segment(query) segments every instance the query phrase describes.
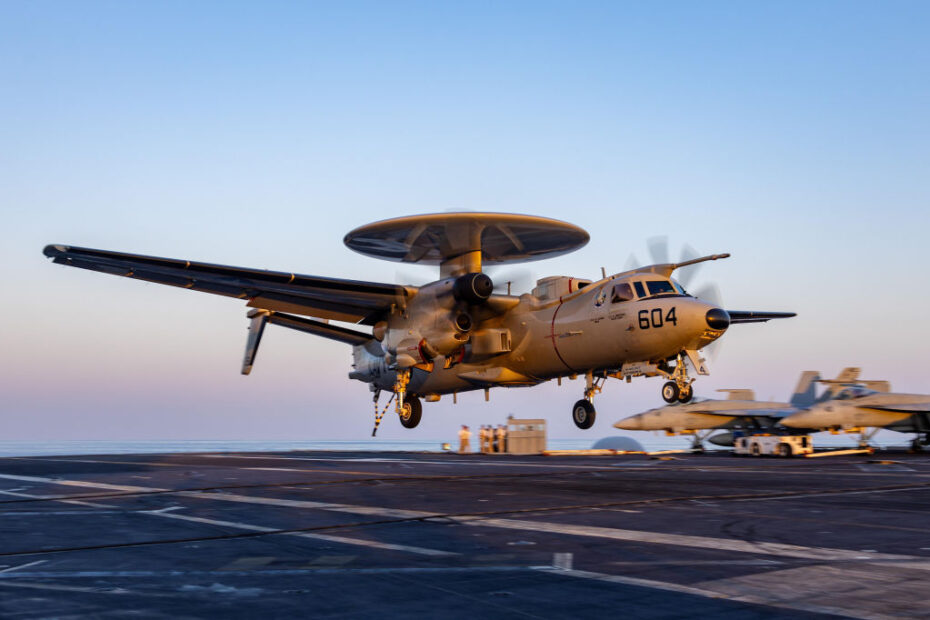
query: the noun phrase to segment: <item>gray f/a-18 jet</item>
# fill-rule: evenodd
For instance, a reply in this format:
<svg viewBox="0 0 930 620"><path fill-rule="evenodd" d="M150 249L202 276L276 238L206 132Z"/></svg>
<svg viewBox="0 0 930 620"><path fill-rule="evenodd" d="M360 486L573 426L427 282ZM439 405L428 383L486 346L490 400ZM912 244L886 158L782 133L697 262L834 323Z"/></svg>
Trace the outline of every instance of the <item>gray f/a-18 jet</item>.
<svg viewBox="0 0 930 620"><path fill-rule="evenodd" d="M930 444L930 395L920 394L892 393L889 381L856 380L841 382L835 380L826 382L829 386L826 398L805 409L782 418L779 423L783 426L794 429L813 429L838 433L859 433L861 446L865 446L878 430L882 429L915 434L910 447L917 452ZM849 368L853 371L858 376L859 368Z"/></svg>
<svg viewBox="0 0 930 620"><path fill-rule="evenodd" d="M730 431L722 435L708 436L719 430L751 432L762 432L772 429L784 418L814 404L816 400L815 381L819 379L819 373L815 371L804 371L801 376L795 390L787 403L772 401L756 401L753 389L723 389L717 391L729 394L727 399L696 399L691 403L674 404L646 411L615 422L614 427L624 430L653 431L663 431L669 435L693 435L693 448L702 449L704 439L723 445L732 445L733 435Z"/></svg>
<svg viewBox="0 0 930 620"><path fill-rule="evenodd" d="M817 371L804 371L789 403L755 401L751 390L720 390L731 394L729 400L700 400L684 405L673 405L641 413L617 422L614 426L626 430L642 430L665 431L670 434L691 434L695 436L694 447L699 448L704 439L723 446L733 445L734 431L753 432L799 432L806 433L824 431L860 434L860 446L865 446L878 430L884 429L916 434L911 447L916 450L930 444L930 395L891 393L889 381L859 380L860 368L849 367L842 370L835 380L820 379ZM826 390L817 397L816 383L826 385ZM729 431L708 437L713 432L722 429Z"/></svg>
<svg viewBox="0 0 930 620"><path fill-rule="evenodd" d="M418 425L422 411L419 396L432 403L443 395L474 390L501 387L531 386L552 379L585 377L583 396L571 409L575 425L589 429L596 415L592 400L609 377L628 380L635 376L664 376L662 395L667 402L691 400L693 378L689 377L688 362L700 376L709 374L699 350L722 336L731 325L795 316L789 312L728 311L691 295L671 275L680 268L730 256L726 254L686 257L678 262L649 265L593 280L564 276L542 277L531 292L519 295L497 292L491 278L482 271L483 264L524 262L564 255L588 243L589 235L581 228L558 220L524 215L492 213L446 213L396 218L363 226L348 233L343 242L358 253L391 261L438 265L439 280L420 286L357 281L178 260L51 244L44 251L55 263L241 299L249 306L250 327L242 373L250 373L265 325L274 324L353 345L353 368L348 377L368 383L375 397L376 427L390 403L378 414L379 393L390 390L402 425L410 429ZM365 326L368 330L332 325L329 320Z"/></svg>

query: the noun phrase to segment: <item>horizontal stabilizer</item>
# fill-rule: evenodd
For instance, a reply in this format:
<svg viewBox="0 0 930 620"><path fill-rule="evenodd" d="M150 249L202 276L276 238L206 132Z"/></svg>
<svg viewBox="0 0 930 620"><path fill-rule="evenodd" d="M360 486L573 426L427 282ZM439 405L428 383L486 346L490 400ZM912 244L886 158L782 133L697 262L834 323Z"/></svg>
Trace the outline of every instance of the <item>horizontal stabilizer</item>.
<svg viewBox="0 0 930 620"><path fill-rule="evenodd" d="M716 391L728 394L727 400L754 401L755 399L755 394L753 390L749 389L719 389Z"/></svg>
<svg viewBox="0 0 930 620"><path fill-rule="evenodd" d="M352 345L363 345L374 339L372 335L367 334L354 330L332 325L318 320L304 318L276 312L272 312L267 315L267 322L273 324L308 333Z"/></svg>

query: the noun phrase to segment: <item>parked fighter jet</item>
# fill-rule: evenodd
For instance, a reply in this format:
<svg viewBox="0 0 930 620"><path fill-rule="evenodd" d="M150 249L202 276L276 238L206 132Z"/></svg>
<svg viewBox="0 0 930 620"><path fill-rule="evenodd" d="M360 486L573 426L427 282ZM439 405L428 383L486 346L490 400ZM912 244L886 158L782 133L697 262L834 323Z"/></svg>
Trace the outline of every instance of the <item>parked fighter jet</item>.
<svg viewBox="0 0 930 620"><path fill-rule="evenodd" d="M693 378L689 377L688 364L700 375L709 374L699 350L722 336L731 325L795 316L792 312L729 311L690 295L671 275L680 268L729 256L684 257L678 262L643 266L594 281L564 276L543 277L532 291L521 295L496 294L490 277L482 271L482 264L524 262L563 255L586 244L590 236L577 226L549 218L501 213L445 213L396 218L359 227L346 235L343 242L353 251L384 260L437 265L439 280L421 286L357 281L237 267L49 244L44 251L55 263L236 298L246 302L252 320L241 373L249 375L265 325L270 323L352 345L353 368L348 377L367 383L374 394L377 427L378 396L389 390L403 426L413 428L421 421L420 396L430 403L447 394L497 387L532 386L551 379L585 377L583 396L572 408L572 419L579 428L590 428L596 416L592 400L609 377L628 380L636 376L663 376L666 380L661 393L667 402L691 400ZM330 320L370 327L370 331L328 324Z"/></svg>
<svg viewBox="0 0 930 620"><path fill-rule="evenodd" d="M773 430L783 418L815 403L815 382L820 376L816 371L804 371L788 403L756 401L753 389L729 389L717 390L728 394L728 399L697 399L690 403L665 406L628 417L614 424L616 428L627 430L664 431L669 435L693 435L693 449L702 449L704 440L717 430L725 429L729 431L758 432ZM733 433L726 433L722 444L716 435L708 439L721 445L732 445Z"/></svg>
<svg viewBox="0 0 930 620"><path fill-rule="evenodd" d="M860 433L860 446L867 446L870 439L879 430L884 429L916 434L911 444L912 450L919 451L930 444L930 395L892 393L890 383L886 381L855 380L849 381L820 381L829 385L826 397L805 410L787 416L779 421L782 426L794 429L801 428L844 433Z"/></svg>

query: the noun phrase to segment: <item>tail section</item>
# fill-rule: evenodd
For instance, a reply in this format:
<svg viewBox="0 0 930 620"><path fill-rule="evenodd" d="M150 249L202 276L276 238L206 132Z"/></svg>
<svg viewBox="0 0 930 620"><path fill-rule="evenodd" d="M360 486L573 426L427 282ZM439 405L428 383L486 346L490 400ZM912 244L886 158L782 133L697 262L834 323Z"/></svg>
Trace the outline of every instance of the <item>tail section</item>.
<svg viewBox="0 0 930 620"><path fill-rule="evenodd" d="M807 408L813 405L816 400L816 384L820 379L820 373L817 371L804 371L801 375L798 383L789 401L792 406L796 408Z"/></svg>

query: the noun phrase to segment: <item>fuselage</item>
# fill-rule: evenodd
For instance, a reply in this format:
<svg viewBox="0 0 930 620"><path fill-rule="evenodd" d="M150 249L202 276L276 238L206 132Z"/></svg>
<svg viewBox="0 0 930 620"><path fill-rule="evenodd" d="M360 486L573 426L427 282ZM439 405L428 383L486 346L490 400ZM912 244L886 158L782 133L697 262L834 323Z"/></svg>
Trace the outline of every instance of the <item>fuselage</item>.
<svg viewBox="0 0 930 620"><path fill-rule="evenodd" d="M868 427L880 427L908 431L912 425L909 421L915 414L926 411L930 405L930 396L914 394L880 393L860 388L843 390L836 398L815 404L807 410L786 417L780 422L786 427L832 430L845 430Z"/></svg>
<svg viewBox="0 0 930 620"><path fill-rule="evenodd" d="M715 306L690 296L674 280L654 274L636 274L635 276L611 277L592 283L582 282L581 288L570 278L548 278L534 292L511 298L512 306L505 312L482 320L469 335L469 342L449 355L423 359L412 367L409 390L420 395L438 395L489 387L533 385L552 378L582 374L591 371L616 371L628 363L663 363L686 350L698 350L723 334L726 328L726 314ZM391 389L397 374L390 366L391 357L371 346L356 346L355 351L355 369L350 377L375 384L378 388ZM410 355L422 355L422 347L408 346ZM411 344L419 336L410 330Z"/></svg>

